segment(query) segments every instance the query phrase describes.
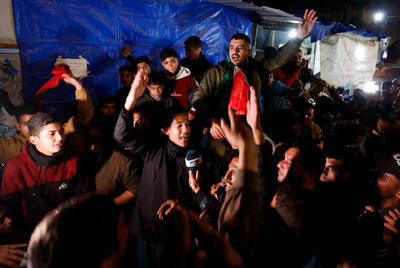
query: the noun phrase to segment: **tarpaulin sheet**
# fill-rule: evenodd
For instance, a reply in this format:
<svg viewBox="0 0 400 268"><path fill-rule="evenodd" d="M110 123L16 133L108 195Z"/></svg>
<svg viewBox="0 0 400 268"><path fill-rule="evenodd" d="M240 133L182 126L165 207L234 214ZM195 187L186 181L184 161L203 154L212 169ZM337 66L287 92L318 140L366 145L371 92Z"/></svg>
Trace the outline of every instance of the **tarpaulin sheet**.
<svg viewBox="0 0 400 268"><path fill-rule="evenodd" d="M121 86L118 76L118 69L121 65L128 64L127 60L120 55L120 51L126 42L133 48L132 53L134 57L145 55L150 57L153 69L162 69L159 58L160 51L168 46L176 49L181 59L184 57L184 40L191 35L198 35L203 40L203 54L214 64L224 59L228 52L229 39L235 32L242 32L251 36L253 21L253 15L249 12L204 1L194 0L157 1L147 0L13 0L13 6L17 39L20 50L21 63L23 78L24 96L25 100L31 99L34 94L51 76L50 72L59 54L64 58L77 58L81 56L89 62L88 68L90 74L83 82L84 86L89 89L93 98L102 93L114 94ZM74 91L68 86L63 85L50 92L46 99L46 104L56 104L59 110L62 103L74 100Z"/></svg>
<svg viewBox="0 0 400 268"><path fill-rule="evenodd" d="M334 86L342 86L346 84L351 84L361 82L367 82L372 81L375 70L376 60L378 50L379 42L376 37L366 37L358 35L354 33L339 33L337 34L329 35L320 42L320 52L321 78Z"/></svg>
<svg viewBox="0 0 400 268"><path fill-rule="evenodd" d="M339 33L346 32L357 34L361 36L368 37L376 37L378 40L387 38L390 35L375 32L371 32L358 28L352 26L348 26L338 22L327 20L328 19L319 18L318 21L313 28L311 32L311 42L316 42L316 41L324 39L326 35Z"/></svg>

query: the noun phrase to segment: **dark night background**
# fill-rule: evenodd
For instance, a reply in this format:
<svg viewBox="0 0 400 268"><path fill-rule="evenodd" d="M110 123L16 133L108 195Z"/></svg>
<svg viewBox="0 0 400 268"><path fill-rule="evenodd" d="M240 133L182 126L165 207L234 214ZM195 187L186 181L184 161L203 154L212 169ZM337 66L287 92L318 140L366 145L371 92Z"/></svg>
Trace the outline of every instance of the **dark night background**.
<svg viewBox="0 0 400 268"><path fill-rule="evenodd" d="M317 10L318 16L348 24L352 24L357 27L372 31L376 31L389 34L392 36L392 40L400 39L400 0L325 0L321 0L317 1L313 0L306 1L286 0L265 1L257 0L252 2L257 5L270 7L280 9L292 14L298 14L303 12L307 8L313 8ZM380 23L375 23L373 19L373 14L378 11L381 11L385 13L386 17L384 21Z"/></svg>

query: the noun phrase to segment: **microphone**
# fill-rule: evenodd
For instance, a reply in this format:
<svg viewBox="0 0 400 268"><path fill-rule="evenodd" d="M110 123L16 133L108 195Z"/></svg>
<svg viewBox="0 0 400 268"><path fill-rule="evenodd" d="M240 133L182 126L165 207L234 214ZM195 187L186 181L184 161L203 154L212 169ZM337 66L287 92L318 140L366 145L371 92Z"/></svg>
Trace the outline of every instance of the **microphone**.
<svg viewBox="0 0 400 268"><path fill-rule="evenodd" d="M185 158L185 163L187 168L192 171L196 171L200 166L202 162L202 157L200 153L198 151L194 150L189 150L186 155Z"/></svg>

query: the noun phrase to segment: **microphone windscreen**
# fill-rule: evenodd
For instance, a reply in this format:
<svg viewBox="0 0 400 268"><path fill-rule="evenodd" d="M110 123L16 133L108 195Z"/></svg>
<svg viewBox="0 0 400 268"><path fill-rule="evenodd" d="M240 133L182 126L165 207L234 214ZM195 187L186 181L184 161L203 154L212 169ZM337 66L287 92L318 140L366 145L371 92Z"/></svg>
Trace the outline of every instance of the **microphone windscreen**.
<svg viewBox="0 0 400 268"><path fill-rule="evenodd" d="M194 171L197 170L200 165L202 161L202 159L201 155L198 151L194 150L189 150L186 155L185 160L186 167L190 170Z"/></svg>

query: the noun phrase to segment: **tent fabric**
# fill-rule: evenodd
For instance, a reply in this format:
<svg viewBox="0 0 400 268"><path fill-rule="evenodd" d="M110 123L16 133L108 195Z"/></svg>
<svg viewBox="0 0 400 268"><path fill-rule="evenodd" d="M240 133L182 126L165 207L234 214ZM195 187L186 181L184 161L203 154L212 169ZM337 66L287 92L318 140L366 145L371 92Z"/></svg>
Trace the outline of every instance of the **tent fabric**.
<svg viewBox="0 0 400 268"><path fill-rule="evenodd" d="M320 41L320 55L321 77L322 79L335 86L344 86L342 85L362 82L368 82L373 80L373 75L375 71L376 60L379 44L375 37L366 37L351 33L345 32L347 33L341 33L328 35L324 40Z"/></svg>
<svg viewBox="0 0 400 268"><path fill-rule="evenodd" d="M273 8L264 6L259 6L254 4L250 2L246 2L241 0L208 0L211 2L218 3L224 5L254 12L258 23L261 24L270 24L276 22L297 24L297 23L302 21L302 16L298 17L278 9Z"/></svg>
<svg viewBox="0 0 400 268"><path fill-rule="evenodd" d="M167 47L175 48L182 59L184 55L184 40L191 35L198 35L203 41L203 54L214 64L226 58L230 37L237 32L242 32L251 36L254 17L251 12L204 1L196 0L84 0L64 0L54 1L32 0L14 0L13 5L16 33L20 52L25 101L31 99L36 91L48 80L52 77L51 71L58 56L65 58L77 58L81 56L89 62L88 69L91 74L82 82L90 90L92 97L105 93L112 94L121 87L118 77L118 68L122 65L129 63L119 53L125 43L129 44L133 49L132 53L134 57L145 55L150 57L153 69L161 69L159 57L161 50ZM46 99L46 104L53 105L52 109L59 109L62 103L73 101L75 91L66 85L61 85L50 92Z"/></svg>
<svg viewBox="0 0 400 268"><path fill-rule="evenodd" d="M343 23L332 21L325 19L319 18L318 21L313 28L311 34L311 42L316 42L316 41L324 39L326 35L339 33L346 32L354 33L366 37L373 37L375 36L378 40L387 38L389 35L381 33L371 32L351 26L344 25Z"/></svg>

